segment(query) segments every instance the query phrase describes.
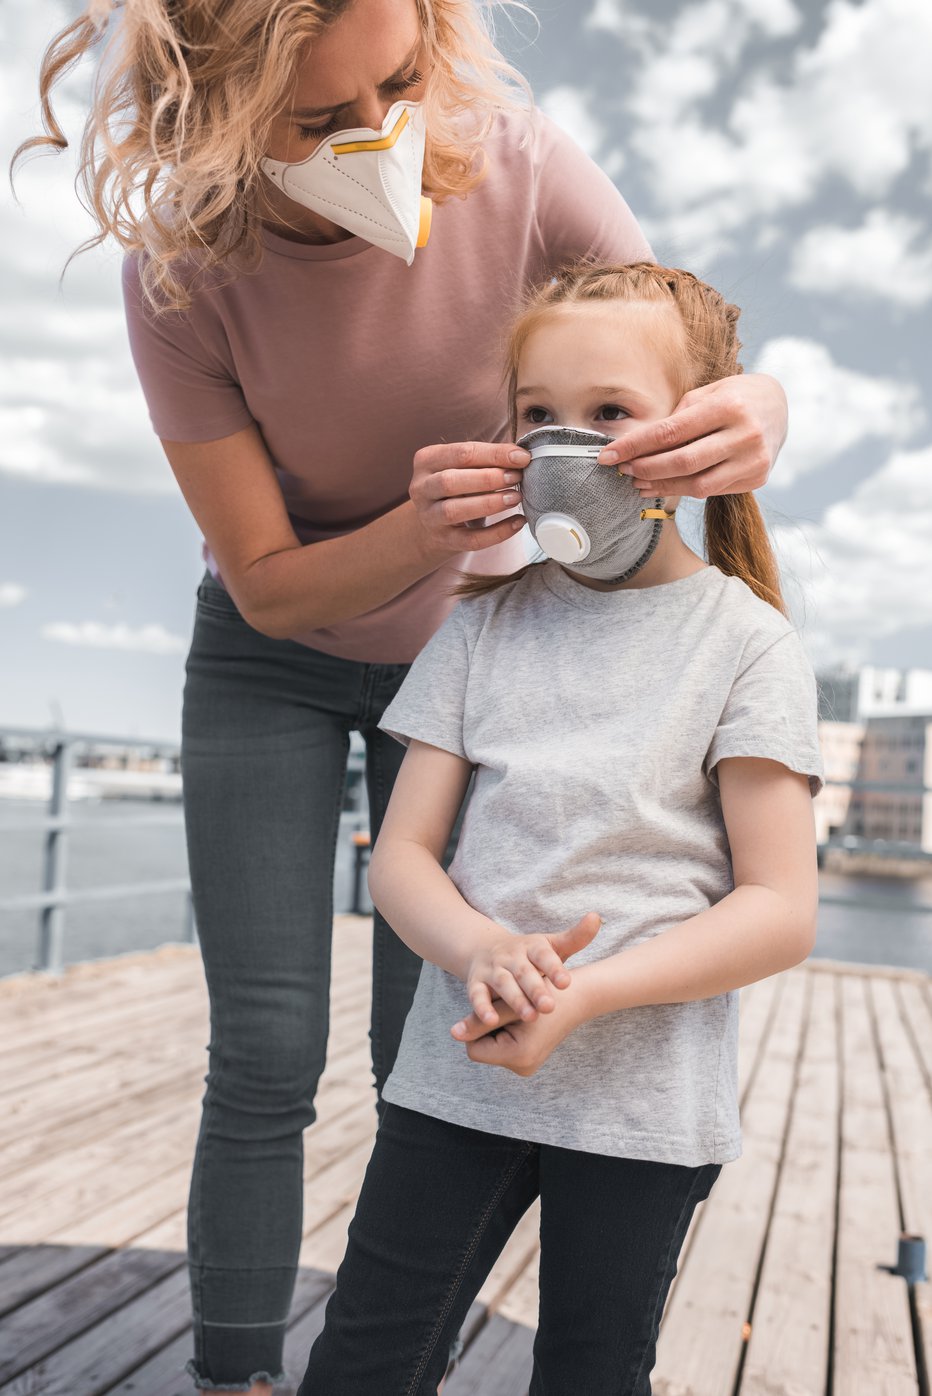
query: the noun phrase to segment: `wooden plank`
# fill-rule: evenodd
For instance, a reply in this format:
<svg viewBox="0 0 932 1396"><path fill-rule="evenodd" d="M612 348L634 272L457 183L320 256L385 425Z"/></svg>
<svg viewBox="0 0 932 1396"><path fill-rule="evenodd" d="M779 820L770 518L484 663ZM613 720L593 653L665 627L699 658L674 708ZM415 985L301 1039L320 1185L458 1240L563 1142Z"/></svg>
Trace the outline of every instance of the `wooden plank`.
<svg viewBox="0 0 932 1396"><path fill-rule="evenodd" d="M742 1113L743 1156L725 1166L704 1205L703 1220L661 1326L654 1377L654 1396L718 1396L732 1390L743 1346L743 1326L749 1312L759 1257L764 1243L785 1132L805 1015L806 974L788 974L782 987L778 1013L767 1043L766 1054Z"/></svg>
<svg viewBox="0 0 932 1396"><path fill-rule="evenodd" d="M128 1249L111 1252L96 1264L7 1315L3 1325L3 1348L0 1354L0 1383L8 1381L47 1356L53 1350L124 1307L126 1303L184 1265L184 1251L153 1249Z"/></svg>
<svg viewBox="0 0 932 1396"><path fill-rule="evenodd" d="M67 1202L67 1196L89 1176L94 1186L101 1183L100 1164L108 1159L119 1160L120 1185L131 1185L131 1177L161 1172L191 1151L191 1119L197 1128L202 1090L201 1071L196 1071L185 1086L174 1073L144 1100L136 1098L137 1110L117 1128L105 1128L99 1114L89 1113L78 1122L78 1135L71 1135L69 1150L52 1149L44 1138L42 1144L43 1163L26 1168L4 1181L0 1213L0 1232L7 1242L39 1239L29 1232L28 1208L34 1210L40 1198L54 1194L54 1206L60 1210ZM338 1079L347 1050L333 1056L333 1079ZM126 1103L119 1101L120 1112L126 1115ZM86 1143L76 1142L84 1133ZM162 1128L162 1116L168 1123Z"/></svg>
<svg viewBox="0 0 932 1396"><path fill-rule="evenodd" d="M842 1144L835 1306L834 1388L848 1396L916 1396L917 1382L905 1285L902 1280L876 1269L878 1264L890 1261L899 1230L893 1159L863 977L840 977L843 1043L843 1074Z"/></svg>
<svg viewBox="0 0 932 1396"><path fill-rule="evenodd" d="M178 1269L74 1340L65 1344L21 1375L0 1386L0 1396L75 1396L98 1396L174 1338L188 1325L190 1304L187 1274L183 1269Z"/></svg>
<svg viewBox="0 0 932 1396"><path fill-rule="evenodd" d="M902 1011L926 1085L932 1092L932 993L928 987L904 982L896 986Z"/></svg>
<svg viewBox="0 0 932 1396"><path fill-rule="evenodd" d="M740 1111L756 1076L770 1031L778 1009L780 995L787 976L773 976L744 987L739 992L738 1093ZM668 1309L674 1292L701 1224L705 1203L701 1201L694 1210L681 1249L679 1261L665 1300L664 1315Z"/></svg>
<svg viewBox="0 0 932 1396"><path fill-rule="evenodd" d="M904 1010L901 984L884 979L869 982L869 999L881 1048L884 1086L892 1124L895 1161L905 1233L924 1236L932 1244L932 1097L916 1051L917 1044ZM932 1373L932 1285L928 1280L915 1285L916 1310L926 1371ZM895 1247L891 1238L889 1259L883 1263L896 1264Z"/></svg>
<svg viewBox="0 0 932 1396"><path fill-rule="evenodd" d="M443 1396L522 1396L527 1390L531 1372L534 1330L509 1321L499 1314L493 1314L470 1345L445 1384Z"/></svg>
<svg viewBox="0 0 932 1396"><path fill-rule="evenodd" d="M831 1309L831 1284L836 1188L839 1093L835 980L827 975L814 976L805 1042L773 1215L768 1233L763 1268L751 1320L752 1327L740 1389L741 1396L768 1396L781 1391L800 1396L823 1396L827 1373Z"/></svg>
<svg viewBox="0 0 932 1396"><path fill-rule="evenodd" d="M181 1334L116 1384L107 1388L106 1396L191 1396L194 1390L190 1377L184 1371L185 1364L193 1356L193 1336L189 1326ZM295 1332L309 1313L316 1313L319 1306L321 1319L333 1283L332 1276L301 1268L297 1275L292 1305L290 1334ZM299 1333L299 1341L285 1344L284 1362L287 1371L291 1362L295 1371L304 1340L304 1332L312 1330L307 1327ZM312 1338L303 1349L303 1359L294 1386L300 1379L306 1366ZM275 1396L285 1396L285 1389L278 1387Z"/></svg>

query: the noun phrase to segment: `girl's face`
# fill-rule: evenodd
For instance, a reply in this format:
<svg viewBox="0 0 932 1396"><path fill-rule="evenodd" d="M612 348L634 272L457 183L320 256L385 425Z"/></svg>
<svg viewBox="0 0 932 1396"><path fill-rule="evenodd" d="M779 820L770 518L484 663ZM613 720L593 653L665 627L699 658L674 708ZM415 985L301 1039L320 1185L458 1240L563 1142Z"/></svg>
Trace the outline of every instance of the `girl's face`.
<svg viewBox="0 0 932 1396"><path fill-rule="evenodd" d="M652 422L670 415L681 395L672 366L682 348L683 330L675 309L649 302L595 301L555 307L527 338L519 359L515 402L519 437L539 426L554 424L601 432L614 438L624 435L627 423Z"/></svg>
<svg viewBox="0 0 932 1396"><path fill-rule="evenodd" d="M310 45L307 55L297 69L295 85L288 106L277 116L267 152L274 159L292 162L305 160L322 140L334 131L362 127L379 130L390 107L400 99L421 100L426 76L421 27L415 0L354 0L350 7Z"/></svg>

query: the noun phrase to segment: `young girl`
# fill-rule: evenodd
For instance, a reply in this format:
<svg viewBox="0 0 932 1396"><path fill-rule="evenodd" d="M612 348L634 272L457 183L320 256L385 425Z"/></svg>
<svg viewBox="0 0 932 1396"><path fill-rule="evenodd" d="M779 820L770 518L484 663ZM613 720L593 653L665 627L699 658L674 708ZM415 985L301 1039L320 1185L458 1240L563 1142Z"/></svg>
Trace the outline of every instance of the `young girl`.
<svg viewBox="0 0 932 1396"><path fill-rule="evenodd" d="M589 552L573 567L549 559L509 578L471 580L465 598L419 655L381 725L409 746L371 862L374 901L424 964L396 1064L383 1092L386 1104L323 1333L314 1346L299 1396L416 1396L437 1391L451 1341L515 1224L539 1194L541 1202L540 1312L530 1396L648 1396L661 1314L691 1214L741 1148L736 1085L738 988L801 962L813 946L818 883L811 798L822 787L814 675L781 599L776 565L752 494L718 497L706 503L707 564L678 535L673 496L644 511L631 481L592 461L589 483L567 490L566 507L587 518ZM538 461L539 427L568 427L596 443L666 415L686 390L737 372L736 308L686 272L640 264L570 269L537 293L511 330L512 416L534 457L523 486L526 507L547 487L550 455L582 456L558 430ZM476 779L450 874L439 863L472 772ZM612 482L618 487L616 512L586 511L586 498ZM640 528L636 561L620 559Z"/></svg>

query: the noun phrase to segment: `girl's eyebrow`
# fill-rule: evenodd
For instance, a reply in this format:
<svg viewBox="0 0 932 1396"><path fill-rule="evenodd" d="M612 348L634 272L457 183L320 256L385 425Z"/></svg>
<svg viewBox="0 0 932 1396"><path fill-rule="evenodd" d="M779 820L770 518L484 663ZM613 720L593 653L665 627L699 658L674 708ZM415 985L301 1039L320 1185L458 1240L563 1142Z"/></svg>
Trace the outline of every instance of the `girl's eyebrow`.
<svg viewBox="0 0 932 1396"><path fill-rule="evenodd" d="M296 108L291 110L291 116L299 118L316 117L331 113L335 113L343 110L351 105L351 100L314 109L310 108ZM417 56L421 46L422 38L418 36L417 40L407 56L388 78L379 84L380 88L388 85L401 76Z"/></svg>
<svg viewBox="0 0 932 1396"><path fill-rule="evenodd" d="M593 385L589 391L594 395L609 397L621 397L643 403L647 401L643 394L631 388L611 385ZM523 386L517 389L515 396L516 400L522 398L532 396L546 396L547 389L536 386Z"/></svg>

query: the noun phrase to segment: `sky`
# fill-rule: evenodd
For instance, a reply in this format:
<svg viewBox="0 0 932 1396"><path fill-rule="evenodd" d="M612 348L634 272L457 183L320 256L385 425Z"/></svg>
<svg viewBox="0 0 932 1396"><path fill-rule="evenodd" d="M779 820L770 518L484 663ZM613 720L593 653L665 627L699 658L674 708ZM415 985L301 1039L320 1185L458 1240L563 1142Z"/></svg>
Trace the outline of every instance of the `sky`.
<svg viewBox="0 0 932 1396"><path fill-rule="evenodd" d="M758 494L774 538L794 619L816 667L865 664L932 667L932 355L928 354L932 280L932 102L932 4L918 0L550 0L533 6L538 23L517 11L497 17L499 44L530 80L539 104L615 179L662 262L689 268L742 306L743 366L777 375L790 400L790 434L769 482ZM0 725L43 727L59 719L72 729L175 739L197 583L203 571L199 537L150 426L127 348L119 288L120 255L113 247L82 255L61 275L64 261L92 229L71 188L75 170L70 153L31 160L0 202ZM5 0L0 15L0 117L4 163L20 139L38 129L36 72L47 38L78 9L64 0ZM70 78L57 109L70 140L80 135L87 73ZM687 505L687 537L702 509Z"/></svg>

